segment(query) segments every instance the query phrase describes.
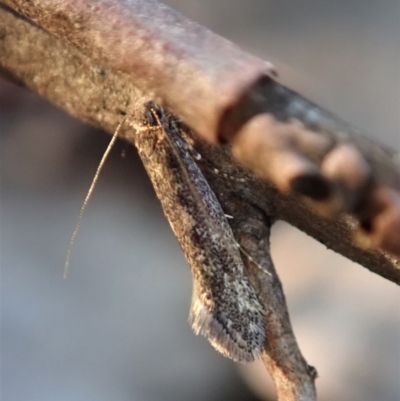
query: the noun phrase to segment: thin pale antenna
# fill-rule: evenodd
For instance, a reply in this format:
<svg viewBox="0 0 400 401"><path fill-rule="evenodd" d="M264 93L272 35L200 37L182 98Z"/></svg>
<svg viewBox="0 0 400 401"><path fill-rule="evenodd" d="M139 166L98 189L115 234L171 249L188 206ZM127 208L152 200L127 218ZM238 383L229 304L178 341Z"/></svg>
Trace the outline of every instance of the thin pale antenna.
<svg viewBox="0 0 400 401"><path fill-rule="evenodd" d="M84 213L100 174L102 169L111 150L117 138L119 132L122 125L125 121L127 117L124 117L118 125L113 135L111 140L106 149L98 166L95 174L82 206L79 214L77 223L74 231L72 235L67 253L63 274L64 280L67 276L69 268L71 254L75 239L80 227L83 216Z"/></svg>

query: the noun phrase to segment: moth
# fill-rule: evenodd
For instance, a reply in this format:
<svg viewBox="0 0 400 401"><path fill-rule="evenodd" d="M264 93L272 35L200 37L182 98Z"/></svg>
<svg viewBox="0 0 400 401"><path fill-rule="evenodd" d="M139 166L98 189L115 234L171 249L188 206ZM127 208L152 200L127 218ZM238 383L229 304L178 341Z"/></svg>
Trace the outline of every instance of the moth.
<svg viewBox="0 0 400 401"><path fill-rule="evenodd" d="M181 138L177 120L150 101L145 105L144 124L140 126L131 123L135 131L134 140L140 156L162 206L163 210L191 268L193 283L193 291L189 319L195 333L205 336L218 351L237 362L252 362L261 355L266 336L263 320L265 313L250 282L240 252L255 263L247 253L238 245L220 203L188 150L188 144ZM81 209L76 227L71 238L64 269L64 278L67 274L73 244L81 223L84 212L102 168L122 125L128 117L125 117L119 124L100 162Z"/></svg>
<svg viewBox="0 0 400 401"><path fill-rule="evenodd" d="M190 323L195 333L205 336L214 347L224 355L238 362L247 362L255 360L261 354L265 339L265 329L263 323L264 311L248 278L239 247L220 204L194 159L188 150L188 146L179 133L178 122L152 102L146 104L145 123L142 127L135 126L135 144L162 206L164 212L190 266L193 280L193 292L189 318Z"/></svg>

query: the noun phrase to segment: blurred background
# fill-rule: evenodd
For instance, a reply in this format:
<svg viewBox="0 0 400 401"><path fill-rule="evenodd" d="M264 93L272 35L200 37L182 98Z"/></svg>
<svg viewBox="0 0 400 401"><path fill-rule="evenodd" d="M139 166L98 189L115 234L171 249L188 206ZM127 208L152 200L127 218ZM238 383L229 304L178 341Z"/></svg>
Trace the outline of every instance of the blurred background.
<svg viewBox="0 0 400 401"><path fill-rule="evenodd" d="M73 250L69 277L63 281L62 272L68 246L84 197L110 137L73 119L36 95L5 81L0 81L1 183L1 398L5 401L87 401L274 400L274 394L267 373L258 363L240 366L219 355L204 338L193 335L187 321L191 295L190 271L175 240L134 149L125 143L118 143L104 169L86 213ZM253 53L276 64L281 81L388 145L400 149L400 1L318 0L167 0L168 4ZM274 227L272 242L273 257L285 289L297 339L308 362L318 369L317 389L320 401L395 401L400 399L400 294L397 287L327 249L312 239L281 222Z"/></svg>

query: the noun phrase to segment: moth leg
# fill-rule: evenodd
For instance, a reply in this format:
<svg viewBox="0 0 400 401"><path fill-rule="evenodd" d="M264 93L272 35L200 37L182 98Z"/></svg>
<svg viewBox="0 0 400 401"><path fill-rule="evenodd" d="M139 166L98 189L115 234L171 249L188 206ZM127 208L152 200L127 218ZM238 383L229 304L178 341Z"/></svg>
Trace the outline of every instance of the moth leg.
<svg viewBox="0 0 400 401"><path fill-rule="evenodd" d="M153 154L160 142L166 140L166 135L164 125L164 123L168 123L164 120L167 118L164 113L162 109L157 106L153 103L146 104L146 118L149 123L148 129L152 129L156 131L158 135L154 137L154 141L149 156Z"/></svg>
<svg viewBox="0 0 400 401"><path fill-rule="evenodd" d="M165 139L165 131L164 126L166 117L162 109L153 102L149 102L145 105L144 120L144 124L138 124L133 121L129 122L131 127L135 130L135 134L141 136L147 141L151 141L150 146L146 146L146 151L141 147L141 151L145 152L145 156L149 158L153 155L160 142ZM150 135L146 138L146 133L150 133L153 132L157 132L157 135ZM137 140L136 143L140 142L140 140Z"/></svg>
<svg viewBox="0 0 400 401"><path fill-rule="evenodd" d="M237 246L240 252L252 263L259 269L266 274L270 276L271 276L271 274L268 270L263 267L256 261L254 259L238 242L237 245Z"/></svg>

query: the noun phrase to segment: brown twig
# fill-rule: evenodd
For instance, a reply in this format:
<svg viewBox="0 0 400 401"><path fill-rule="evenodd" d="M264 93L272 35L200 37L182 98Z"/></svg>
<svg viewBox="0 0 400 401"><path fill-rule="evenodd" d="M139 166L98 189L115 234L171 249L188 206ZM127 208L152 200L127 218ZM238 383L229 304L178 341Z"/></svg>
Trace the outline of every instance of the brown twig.
<svg viewBox="0 0 400 401"><path fill-rule="evenodd" d="M6 77L22 84L56 104L78 118L111 132L115 129L120 120L120 113L128 111L133 100L144 95L122 74L116 73L93 61L17 15L7 8L1 8L0 27L0 70ZM272 210L277 218L285 220L318 240L330 248L393 282L400 284L400 263L396 258L382 252L361 248L350 239L357 226L355 221L347 216L332 221L321 218L308 208L300 205L296 197L280 194L270 184L254 179L250 187L252 196L262 208ZM204 144L200 150L208 155L218 169L220 166L220 157L218 147L211 147ZM226 169L237 169L236 164L230 159L226 163ZM377 147L374 154L386 154Z"/></svg>
<svg viewBox="0 0 400 401"><path fill-rule="evenodd" d="M269 64L242 51L234 45L155 0L99 0L45 1L2 0L16 11L57 37L64 43L74 47L104 68L123 74L126 80L178 115L193 129L210 142L233 141L233 155L242 163L271 182L281 191L298 193L310 201L316 211L325 216L335 217L345 212L351 214L357 219L360 229L356 239L366 247L378 247L400 256L400 163L396 154L361 137L350 127L331 114L280 84L273 79L274 71Z"/></svg>
<svg viewBox="0 0 400 401"><path fill-rule="evenodd" d="M137 111L152 96L141 91L132 83L132 78L107 64L83 54L4 7L0 7L0 72L47 98L77 117L112 132L120 121L122 112L132 113L133 120L142 118ZM232 159L226 147L213 147L198 138L193 137L195 147L202 156L203 172L216 192L227 185L226 177L235 177L242 182L232 193L247 206L247 212L236 218L238 226L234 228L236 236L243 247L254 254L254 243L259 251L264 249L265 255L258 255L268 263L267 248L260 245L260 241L267 245L268 235L254 234L254 228L262 220L260 216L268 216L272 219L281 218L298 227L332 249L357 262L374 272L396 283L400 283L400 266L398 260L384 253L361 248L352 241L351 236L357 226L352 218L344 216L336 221L325 220L308 208L299 204L296 198L279 192L274 187L246 172ZM260 297L264 304L274 308L274 302L283 306L276 318L276 329L269 333L269 343L274 345L264 359L272 374L282 399L295 400L315 400L315 393L313 385L314 371L308 367L298 350L293 364L296 368L290 372L289 366L291 355L281 352L285 344L292 342L290 350L297 348L290 326L278 279L271 290L275 300L267 296L269 290L260 290ZM384 171L386 165L389 172L394 170L392 161L384 156L389 153L361 139L361 144L355 140L355 146L371 156L379 171ZM276 102L274 106L278 122L284 122L290 110L288 103ZM296 99L297 95L276 84L272 84L284 100ZM264 289L266 284L253 272L254 285ZM211 175L209 166L221 172L217 175ZM126 139L132 142L132 138L126 132ZM52 19L49 15L47 23L51 25ZM267 327L274 327L270 321ZM305 118L297 115L298 119Z"/></svg>
<svg viewBox="0 0 400 401"><path fill-rule="evenodd" d="M119 122L121 112L127 112L132 99L143 95L126 75L114 71L107 65L94 61L17 15L11 9L1 8L0 40L0 64L3 74L28 87L66 110L71 114L82 120L112 132ZM273 203L277 218L285 220L312 236L327 246L376 273L396 283L400 283L400 263L396 258L384 253L361 248L352 241L351 237L357 226L355 221L345 216L335 221L326 220L316 216L314 212L301 204L293 197L279 194L267 183L256 181L252 189L253 195L264 208ZM396 167L386 159L385 164L380 164L386 153L382 148L376 147L371 150L371 158L375 155L377 165L383 166L380 170L394 171ZM288 102L282 100L290 98L290 91L277 90L284 99L270 105L280 114L280 104L286 111ZM368 141L364 139L366 143L364 152L368 152ZM214 160L218 164L218 155ZM388 163L388 168L383 167Z"/></svg>

